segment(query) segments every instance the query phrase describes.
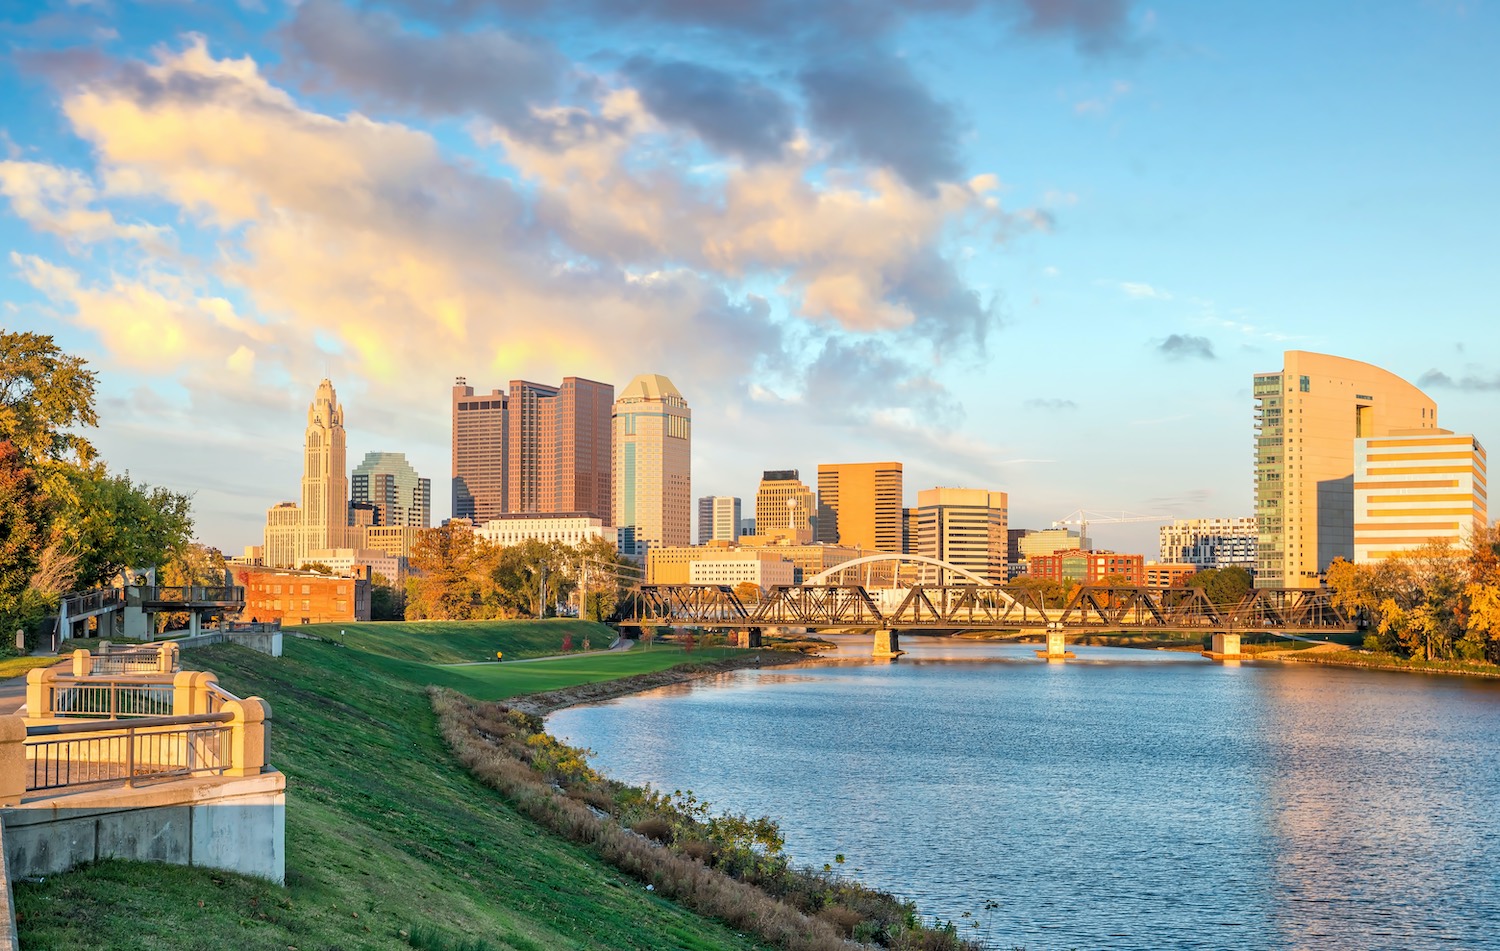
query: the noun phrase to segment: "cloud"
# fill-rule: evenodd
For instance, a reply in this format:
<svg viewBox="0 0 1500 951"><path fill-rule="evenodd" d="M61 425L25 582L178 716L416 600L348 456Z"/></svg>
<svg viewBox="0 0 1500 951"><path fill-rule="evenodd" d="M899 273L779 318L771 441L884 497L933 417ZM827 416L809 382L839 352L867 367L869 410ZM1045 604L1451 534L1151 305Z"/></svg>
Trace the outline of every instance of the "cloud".
<svg viewBox="0 0 1500 951"><path fill-rule="evenodd" d="M1121 80L1114 80L1104 93L1074 103L1074 112L1082 116L1102 116L1109 112L1115 104L1131 92L1132 88L1131 83Z"/></svg>
<svg viewBox="0 0 1500 951"><path fill-rule="evenodd" d="M689 128L713 148L749 159L777 158L796 133L795 117L789 103L779 94L754 79L711 67L683 61L660 61L637 57L627 63L626 72L635 82L644 105L660 120Z"/></svg>
<svg viewBox="0 0 1500 951"><path fill-rule="evenodd" d="M1063 398L1033 398L1025 401L1023 406L1029 409L1048 411L1072 411L1078 409L1078 405L1074 400Z"/></svg>
<svg viewBox="0 0 1500 951"><path fill-rule="evenodd" d="M910 186L928 189L940 181L953 181L961 172L958 141L962 128L954 108L935 99L905 61L895 56L870 56L862 59L824 62L803 70L799 78L808 106L813 128L833 143L837 154L894 169Z"/></svg>
<svg viewBox="0 0 1500 951"><path fill-rule="evenodd" d="M170 229L164 227L140 224L122 224L107 210L96 207L101 196L91 178L80 171L43 163L15 161L0 161L0 193L10 201L12 212L36 229L72 241L87 243L116 239L124 239L157 245Z"/></svg>
<svg viewBox="0 0 1500 951"><path fill-rule="evenodd" d="M1434 368L1425 372L1417 381L1418 387L1483 392L1500 390L1500 373L1486 376L1466 373L1456 377Z"/></svg>
<svg viewBox="0 0 1500 951"><path fill-rule="evenodd" d="M535 37L519 36L495 29L427 34L406 30L394 15L353 9L336 0L305 0L281 31L293 72L306 75L314 86L328 86L357 94L376 103L415 109L427 115L480 114L502 122L523 117L531 104L550 101L557 93L568 63L551 45Z"/></svg>
<svg viewBox="0 0 1500 951"><path fill-rule="evenodd" d="M1169 301L1173 299L1173 295L1169 292L1146 283L1136 282L1120 282L1116 285L1128 297L1132 299L1143 299Z"/></svg>
<svg viewBox="0 0 1500 951"><path fill-rule="evenodd" d="M1214 360L1215 356L1212 343L1208 338L1184 334L1171 334L1156 347L1157 351L1172 360L1193 359Z"/></svg>

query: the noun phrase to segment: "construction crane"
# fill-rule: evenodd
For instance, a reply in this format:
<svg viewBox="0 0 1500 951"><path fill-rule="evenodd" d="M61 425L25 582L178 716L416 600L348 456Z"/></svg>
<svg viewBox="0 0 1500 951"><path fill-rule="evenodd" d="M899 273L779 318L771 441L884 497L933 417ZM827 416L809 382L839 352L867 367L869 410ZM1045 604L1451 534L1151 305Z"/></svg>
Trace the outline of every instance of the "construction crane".
<svg viewBox="0 0 1500 951"><path fill-rule="evenodd" d="M1169 515L1145 515L1121 511L1117 513L1103 513L1079 509L1060 519L1052 522L1053 528L1078 526L1080 544L1086 544L1088 540L1088 526L1092 523L1105 523L1110 524L1156 522L1169 522L1174 520L1175 516Z"/></svg>

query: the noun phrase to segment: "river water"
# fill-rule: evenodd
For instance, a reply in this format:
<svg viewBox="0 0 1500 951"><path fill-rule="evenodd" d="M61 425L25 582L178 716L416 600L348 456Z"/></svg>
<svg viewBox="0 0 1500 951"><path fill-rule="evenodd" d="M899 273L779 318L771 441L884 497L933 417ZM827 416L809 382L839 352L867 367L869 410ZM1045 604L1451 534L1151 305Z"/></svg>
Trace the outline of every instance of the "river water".
<svg viewBox="0 0 1500 951"><path fill-rule="evenodd" d="M836 639L849 663L748 671L555 713L549 731L595 752L593 763L614 778L664 789L690 789L720 810L777 817L795 861L820 867L842 852L846 874L916 901L923 913L954 919L995 948L1500 948L1500 681L1274 664L1221 665L1184 653L1080 647L1066 664L1038 661L1031 646L903 637L907 657L868 664L869 638Z"/></svg>

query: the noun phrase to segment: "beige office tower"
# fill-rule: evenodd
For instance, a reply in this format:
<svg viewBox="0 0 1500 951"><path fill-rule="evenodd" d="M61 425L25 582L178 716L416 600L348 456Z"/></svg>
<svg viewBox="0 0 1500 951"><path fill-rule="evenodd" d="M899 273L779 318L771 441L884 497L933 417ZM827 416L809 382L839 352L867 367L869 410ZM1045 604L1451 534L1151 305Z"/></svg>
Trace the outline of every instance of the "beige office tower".
<svg viewBox="0 0 1500 951"><path fill-rule="evenodd" d="M1487 526L1486 453L1472 434L1456 434L1440 429L1409 435L1396 434L1380 438L1363 438L1355 441L1355 508L1354 562L1369 563L1421 548L1432 541L1466 548Z"/></svg>
<svg viewBox="0 0 1500 951"><path fill-rule="evenodd" d="M819 464L817 476L818 511L817 530L819 541L869 551L901 553L903 532L903 470L900 462Z"/></svg>
<svg viewBox="0 0 1500 951"><path fill-rule="evenodd" d="M613 454L613 512L619 552L644 563L649 549L691 544L691 411L680 393L666 376L645 373L632 380L614 401L612 416Z"/></svg>
<svg viewBox="0 0 1500 951"><path fill-rule="evenodd" d="M918 527L918 544L916 553L964 569L996 585L1004 585L1007 579L1008 521L1008 493L977 489L939 487L919 492L917 509ZM932 566L923 566L920 575L924 584L969 584L972 579L950 574Z"/></svg>
<svg viewBox="0 0 1500 951"><path fill-rule="evenodd" d="M785 538L797 543L809 543L813 541L813 519L815 514L816 498L812 489L800 481L798 470L765 470L756 495L756 536L768 538Z"/></svg>
<svg viewBox="0 0 1500 951"><path fill-rule="evenodd" d="M458 377L451 393L452 409L452 514L454 518L468 518L478 524L508 512L508 395L501 390L477 394L464 377Z"/></svg>
<svg viewBox="0 0 1500 951"><path fill-rule="evenodd" d="M1354 560L1355 439L1437 430L1436 404L1416 387L1383 369L1359 361L1302 351L1286 351L1281 372L1255 375L1253 385L1256 406L1256 452L1257 586L1271 588L1317 587L1327 566L1337 557Z"/></svg>
<svg viewBox="0 0 1500 951"><path fill-rule="evenodd" d="M304 466L300 504L282 503L268 510L263 558L271 565L300 566L314 550L346 547L349 517L349 483L346 465L344 414L331 382L323 379L308 410L304 441Z"/></svg>

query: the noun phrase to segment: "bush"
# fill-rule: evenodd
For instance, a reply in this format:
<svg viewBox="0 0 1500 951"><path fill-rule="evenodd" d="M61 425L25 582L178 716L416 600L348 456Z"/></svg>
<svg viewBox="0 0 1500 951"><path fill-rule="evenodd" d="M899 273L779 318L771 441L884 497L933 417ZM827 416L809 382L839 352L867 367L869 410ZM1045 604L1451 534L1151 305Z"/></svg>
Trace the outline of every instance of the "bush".
<svg viewBox="0 0 1500 951"><path fill-rule="evenodd" d="M674 838L672 826L665 820L659 817L653 816L638 821L631 827L633 831L661 844L670 844Z"/></svg>

